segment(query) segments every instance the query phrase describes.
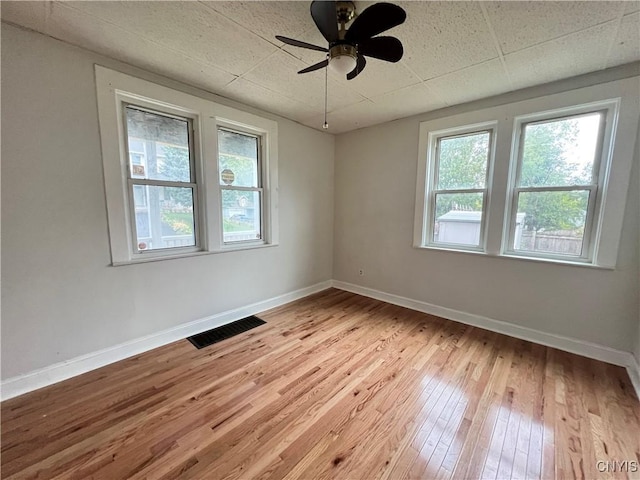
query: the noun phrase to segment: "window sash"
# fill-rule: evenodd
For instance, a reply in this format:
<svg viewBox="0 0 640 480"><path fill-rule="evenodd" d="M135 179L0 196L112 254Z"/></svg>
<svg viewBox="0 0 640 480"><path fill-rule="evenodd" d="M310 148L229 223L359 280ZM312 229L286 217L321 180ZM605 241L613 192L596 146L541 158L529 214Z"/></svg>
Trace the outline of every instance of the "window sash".
<svg viewBox="0 0 640 480"><path fill-rule="evenodd" d="M121 102L123 133L126 159L127 179L127 199L129 214L130 241L133 255L145 255L150 256L161 255L165 252L185 253L202 250L200 230L202 223L200 217L199 203L198 178L196 174L196 163L194 143L195 137L194 119L154 109L144 107L134 103L123 101ZM127 118L127 112L128 108L186 122L187 126L190 182L136 178L132 177L131 153L129 149L129 136ZM138 244L138 237L134 191L135 185L148 186L190 188L192 192L193 213L194 229L194 246L157 248L140 250ZM146 204L149 209L149 201L147 197Z"/></svg>
<svg viewBox="0 0 640 480"><path fill-rule="evenodd" d="M264 201L264 189L261 187L241 187L221 186L221 190L234 191L257 192L259 200L259 217L260 221L259 232L260 238L245 240L224 241L224 225L222 221L221 225L221 236L223 245L230 245L264 243L265 228L264 215L265 210ZM220 197L220 211L223 215L224 209L222 195Z"/></svg>
<svg viewBox="0 0 640 480"><path fill-rule="evenodd" d="M132 251L137 255L152 255L169 251L179 253L198 251L201 249L201 239L199 227L199 212L197 199L198 193L198 186L194 183L150 181L141 182L134 179L128 179L128 192L131 199L129 203L129 214L130 222ZM156 186L167 187L190 188L192 192L194 227L194 245L190 246L157 248L140 250L138 246L138 236L136 214L136 208L150 208L149 199L146 197L145 207L136 207L134 199L134 186Z"/></svg>
<svg viewBox="0 0 640 480"><path fill-rule="evenodd" d="M248 132L241 129L233 128L222 125L218 125L216 133L218 139L218 131L223 131L253 138L256 140L257 156L256 169L257 167L257 187L227 185L222 183L220 177L221 168L220 159L220 149L218 144L217 160L218 174L216 182L220 191L235 191L258 192L260 221L259 230L260 238L247 240L224 241L224 222L220 221L220 236L222 244L229 246L233 245L265 243L265 207L264 196L263 177L268 173L263 171L263 146L264 144L262 135ZM220 211L222 216L224 210L222 196L220 194Z"/></svg>
<svg viewBox="0 0 640 480"><path fill-rule="evenodd" d="M485 251L486 243L487 218L489 195L489 186L492 174L491 161L494 152L495 126L485 128L463 127L458 133L444 134L434 136L430 145L433 155L430 170L430 180L427 185L427 208L426 214L427 224L422 241L423 245L459 250L480 251ZM437 189L439 178L440 166L441 140L465 137L488 132L489 138L485 168L484 188L446 189ZM482 193L482 210L480 224L480 237L478 246L444 242L434 240L434 231L436 219L436 199L438 194L457 194L461 193Z"/></svg>
<svg viewBox="0 0 640 480"><path fill-rule="evenodd" d="M601 174L603 151L607 118L609 113L607 109L597 109L593 110L584 110L574 114L569 113L547 116L529 121L516 119L516 128L513 142L517 144L517 157L512 158L510 165L511 173L514 179L508 203L508 225L502 227L508 236L503 246L503 253L509 255L546 259L582 262L589 262L593 259L595 247L593 241L597 206L600 201L599 188ZM523 166L523 154L526 135L525 128L529 125L543 124L565 119L578 118L598 113L600 117L598 137L595 149L592 170L592 184L578 184L563 186L549 186L521 187L521 174ZM564 191L589 191L589 198L588 202L580 256L566 255L542 252L532 252L514 249L519 195L524 192L562 192Z"/></svg>

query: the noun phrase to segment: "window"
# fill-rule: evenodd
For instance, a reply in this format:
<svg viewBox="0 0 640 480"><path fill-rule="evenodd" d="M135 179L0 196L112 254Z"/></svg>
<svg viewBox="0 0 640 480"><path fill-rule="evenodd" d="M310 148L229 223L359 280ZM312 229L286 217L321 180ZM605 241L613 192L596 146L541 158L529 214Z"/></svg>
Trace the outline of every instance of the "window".
<svg viewBox="0 0 640 480"><path fill-rule="evenodd" d="M516 179L512 197L509 250L520 254L566 257L585 259L590 258L591 231L598 194L598 174L600 161L603 129L606 112L592 112L553 119L518 123L518 154L515 170Z"/></svg>
<svg viewBox="0 0 640 480"><path fill-rule="evenodd" d="M429 205L427 216L429 220L426 243L445 246L450 245L460 248L479 249L484 245L485 217L484 211L486 206L489 164L491 158L493 129L473 129L456 132L436 132L432 134L431 148L435 155L432 165Z"/></svg>
<svg viewBox="0 0 640 480"><path fill-rule="evenodd" d="M134 220L132 227L134 233L132 250L138 253L154 250L197 246L199 242L197 212L198 188L193 167L191 118L174 117L145 110L130 104L125 106L127 144L129 151L128 187L132 199L129 203L132 209L131 216Z"/></svg>
<svg viewBox="0 0 640 480"><path fill-rule="evenodd" d="M277 197L277 124L273 121L107 69L96 65L96 79L111 252L113 265L248 248L278 245Z"/></svg>
<svg viewBox="0 0 640 480"><path fill-rule="evenodd" d="M638 121L637 79L627 79L420 123L419 151L414 230L414 246L419 248L464 251L495 256L613 268L616 264ZM620 98L607 98L612 90L620 93Z"/></svg>
<svg viewBox="0 0 640 480"><path fill-rule="evenodd" d="M260 163L260 137L226 129L218 128L218 157L222 198L223 234L223 241L228 244L253 240L258 240L262 238L261 220L262 214L262 197L263 193Z"/></svg>

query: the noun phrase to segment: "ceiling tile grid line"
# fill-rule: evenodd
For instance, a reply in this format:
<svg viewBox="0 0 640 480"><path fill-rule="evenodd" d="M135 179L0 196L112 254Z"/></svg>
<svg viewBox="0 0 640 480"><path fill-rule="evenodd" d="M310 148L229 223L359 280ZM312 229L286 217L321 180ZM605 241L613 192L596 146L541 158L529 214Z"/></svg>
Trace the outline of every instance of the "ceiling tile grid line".
<svg viewBox="0 0 640 480"><path fill-rule="evenodd" d="M402 60L401 63L403 63L407 69L409 70L420 79L420 81L424 86L428 82L422 79L421 79L416 72L412 70L410 66L405 64L404 63ZM449 104L445 101L447 100L443 98L436 92L434 92L437 97L438 95L439 98L438 99L446 105L448 106Z"/></svg>
<svg viewBox="0 0 640 480"><path fill-rule="evenodd" d="M581 29L572 31L568 33L554 37L538 43L530 44L525 47L505 53L504 54L505 57L514 54L533 49L561 40L565 39L584 32L594 30L599 27L615 23L621 21L624 15L619 19L617 18L598 23Z"/></svg>
<svg viewBox="0 0 640 480"><path fill-rule="evenodd" d="M74 2L70 2L58 0L54 0L50 3L58 7L62 7L72 9L79 13L98 19L100 21L122 30L130 34L135 35L159 46L173 51L191 59L219 69L236 77L240 76L246 72L236 73L230 70L220 63L214 63L200 57L193 56L188 50L176 48L167 42L161 42L147 35L140 33L140 31L134 31L103 17L74 6ZM279 47L272 42L267 41L244 27L242 27L243 32L253 37L253 41L264 42L272 48L270 54L275 53ZM226 16L220 14L202 2L193 2L194 4L201 5L208 10L211 14L220 18L227 22L237 25L237 22L227 18ZM260 58L256 64L252 65L249 69L255 68L265 58ZM82 5L84 2L76 2ZM176 2L169 1L168 4ZM150 2L139 2L145 4Z"/></svg>
<svg viewBox="0 0 640 480"><path fill-rule="evenodd" d="M619 26L618 20L615 19L604 22L579 30L560 36L544 42L534 44L518 50L507 53L504 56L506 59L515 54L520 54L553 44L582 35L597 31L603 27L614 27L613 30L616 34Z"/></svg>
<svg viewBox="0 0 640 480"><path fill-rule="evenodd" d="M210 4L211 2L204 1L198 0L198 2L216 14L221 16L225 18L236 25L241 29L251 34L259 37L265 41L272 44L274 47L279 48L281 47L280 43L275 40L275 36L273 39L265 37L256 32L255 32L241 24L233 18L216 9Z"/></svg>
<svg viewBox="0 0 640 480"><path fill-rule="evenodd" d="M525 2L517 1L482 1L500 42L502 52L506 55L527 48L563 37L616 19L619 13L617 6L625 3L614 1L529 1Z"/></svg>
<svg viewBox="0 0 640 480"><path fill-rule="evenodd" d="M494 28L490 20L485 6L483 2L480 2L480 8L482 12L484 20L486 23L489 30L491 36L494 41L495 47L502 66L511 88L513 91L513 82L510 74L507 68L503 53Z"/></svg>
<svg viewBox="0 0 640 480"><path fill-rule="evenodd" d="M620 12L618 17L616 21L617 23L613 33L610 39L609 44L606 55L602 63L601 69L605 69L610 60L611 53L615 44L616 39L619 33L622 22L625 15L626 7L623 2L620 6Z"/></svg>
<svg viewBox="0 0 640 480"><path fill-rule="evenodd" d="M239 76L227 70L220 65L205 61L201 58L197 58L190 55L186 52L158 42L153 39L134 31L130 30L103 18L84 11L73 6L73 2L69 2L56 0L53 2L59 8L75 10L78 13L85 16L92 17L97 20L114 28L135 36L142 38L146 41L156 45L161 48L165 49L184 56L194 61L203 63L208 66L221 70L237 78ZM50 19L48 17L45 22L49 23ZM61 40L65 39L59 38Z"/></svg>

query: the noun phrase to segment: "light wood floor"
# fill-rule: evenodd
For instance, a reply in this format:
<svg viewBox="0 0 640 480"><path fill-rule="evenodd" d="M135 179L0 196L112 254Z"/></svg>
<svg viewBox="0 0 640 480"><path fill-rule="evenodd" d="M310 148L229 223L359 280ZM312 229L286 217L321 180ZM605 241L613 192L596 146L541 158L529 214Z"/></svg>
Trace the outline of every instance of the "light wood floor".
<svg viewBox="0 0 640 480"><path fill-rule="evenodd" d="M640 462L640 406L624 369L412 311L337 290L329 290L260 315L269 323L239 336L199 351L183 340L41 390L2 403L2 478L60 478L69 479L180 478L203 479L242 478L364 479L383 478L605 478L611 475L598 472L597 460ZM639 478L640 471L616 473L616 478Z"/></svg>

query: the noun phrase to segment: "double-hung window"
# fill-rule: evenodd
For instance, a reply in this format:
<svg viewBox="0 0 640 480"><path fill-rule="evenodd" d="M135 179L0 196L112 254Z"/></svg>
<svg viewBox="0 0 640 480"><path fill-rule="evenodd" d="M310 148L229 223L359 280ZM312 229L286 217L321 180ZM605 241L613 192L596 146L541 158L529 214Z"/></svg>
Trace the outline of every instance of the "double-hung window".
<svg viewBox="0 0 640 480"><path fill-rule="evenodd" d="M262 239L262 211L263 199L261 149L261 137L223 127L218 127L218 160L219 166L223 224L223 243L228 244L260 240Z"/></svg>
<svg viewBox="0 0 640 480"><path fill-rule="evenodd" d="M537 256L580 259L585 260L590 259L592 246L592 229L599 192L599 177L606 111L594 111L556 118L530 121L521 118L516 121L516 147L517 155L512 170L515 180L511 200L508 252L530 256Z"/></svg>
<svg viewBox="0 0 640 480"><path fill-rule="evenodd" d="M96 82L112 263L116 265L267 246L278 245L277 178L277 122L259 116L101 67L96 65Z"/></svg>
<svg viewBox="0 0 640 480"><path fill-rule="evenodd" d="M618 81L422 122L420 128L413 243L415 247L472 252L489 255L611 268L615 267L621 234L627 189L637 134L639 101L636 78ZM615 90L621 96L611 99L610 92Z"/></svg>
<svg viewBox="0 0 640 480"><path fill-rule="evenodd" d="M431 136L431 150L433 157L431 164L430 178L428 218L428 226L425 232L427 244L435 246L445 246L475 250L483 248L484 238L488 189L488 173L491 160L494 131L492 125L481 125L454 131L434 132Z"/></svg>
<svg viewBox="0 0 640 480"><path fill-rule="evenodd" d="M127 178L132 236L132 250L137 253L165 249L180 249L184 247L197 247L199 243L198 191L192 151L193 137L192 119L148 110L128 103L124 108L128 156Z"/></svg>

